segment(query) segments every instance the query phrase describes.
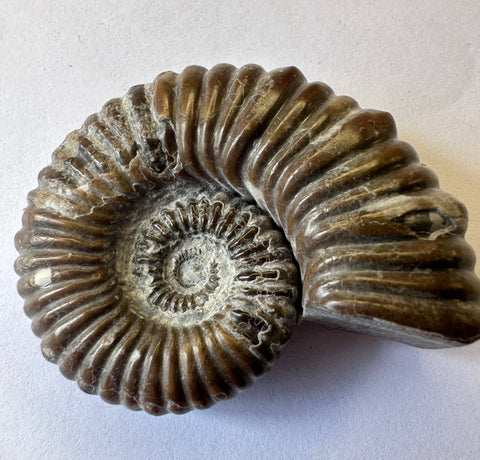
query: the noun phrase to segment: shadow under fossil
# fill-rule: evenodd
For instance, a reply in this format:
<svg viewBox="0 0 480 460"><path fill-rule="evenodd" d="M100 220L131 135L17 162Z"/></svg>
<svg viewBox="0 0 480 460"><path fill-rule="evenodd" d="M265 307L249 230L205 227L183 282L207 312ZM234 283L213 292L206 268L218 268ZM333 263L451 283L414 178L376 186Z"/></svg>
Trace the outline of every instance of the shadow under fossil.
<svg viewBox="0 0 480 460"><path fill-rule="evenodd" d="M325 399L325 409L338 403L344 394L369 378L376 366L383 366L380 357L389 350L400 345L380 338L338 330L329 330L318 324L310 322L303 322L296 329L293 337L284 349L279 359L271 370L250 388L242 392L232 400L218 405L212 410L231 412L233 408L238 417L255 418L259 412L268 418L288 417L290 419L303 416L298 407L305 408L309 400Z"/></svg>

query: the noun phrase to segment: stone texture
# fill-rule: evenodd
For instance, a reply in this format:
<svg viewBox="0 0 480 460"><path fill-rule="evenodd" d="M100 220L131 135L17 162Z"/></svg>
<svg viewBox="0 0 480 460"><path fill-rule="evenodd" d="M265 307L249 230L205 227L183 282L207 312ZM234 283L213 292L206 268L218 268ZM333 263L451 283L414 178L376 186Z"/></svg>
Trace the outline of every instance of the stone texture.
<svg viewBox="0 0 480 460"><path fill-rule="evenodd" d="M194 65L179 73L161 73L152 84L133 86L123 98L109 101L98 114L93 115L54 152L52 163L39 173L39 187L29 194L23 229L17 234L19 289L35 333L41 337L43 354L88 393L98 393L107 401L158 414L203 408L234 394L267 369L301 317L350 330L380 335L422 347L452 346L472 342L480 336L479 281L473 273L475 256L463 238L468 220L463 204L439 189L435 174L420 163L413 147L396 139L395 123L389 113L362 109L349 97L337 96L324 83L308 83L295 67L267 72L254 64L237 69L224 63L209 70ZM296 294L302 290L301 308Z"/></svg>

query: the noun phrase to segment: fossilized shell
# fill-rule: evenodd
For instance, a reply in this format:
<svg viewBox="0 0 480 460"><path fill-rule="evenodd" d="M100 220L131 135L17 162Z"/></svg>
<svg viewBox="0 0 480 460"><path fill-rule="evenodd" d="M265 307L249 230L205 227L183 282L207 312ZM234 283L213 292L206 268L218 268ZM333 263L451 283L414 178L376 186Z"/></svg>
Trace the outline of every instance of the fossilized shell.
<svg viewBox="0 0 480 460"><path fill-rule="evenodd" d="M308 83L295 67L266 72L253 64L241 68L221 64L209 70L192 65L179 74L164 72L151 84L135 86L123 98L109 101L98 114L93 115L54 152L52 164L39 173L39 187L29 195L23 229L17 234L19 289L35 333L41 337L43 354L88 393L99 393L105 400L157 414L203 408L234 393L268 368L302 314L298 301L297 263L301 272L303 317L351 330L372 333L424 347L448 346L471 342L479 337L479 281L473 273L474 254L463 238L467 222L465 209L456 199L438 189L437 178L431 170L421 165L412 146L396 139L395 123L389 113L361 109L351 97L337 96L324 83Z"/></svg>

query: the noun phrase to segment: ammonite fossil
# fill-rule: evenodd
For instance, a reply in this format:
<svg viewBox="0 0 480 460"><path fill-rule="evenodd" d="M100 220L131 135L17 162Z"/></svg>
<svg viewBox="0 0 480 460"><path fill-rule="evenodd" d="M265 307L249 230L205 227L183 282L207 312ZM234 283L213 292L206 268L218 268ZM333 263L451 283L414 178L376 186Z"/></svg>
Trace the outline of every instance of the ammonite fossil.
<svg viewBox="0 0 480 460"><path fill-rule="evenodd" d="M395 123L389 113L361 109L351 97L337 96L324 83L308 83L295 67L265 72L261 67L220 65L208 70L193 65L180 73L161 73L152 84L133 86L123 98L109 101L98 114L88 117L82 128L70 134L53 155L52 163L39 173L39 187L29 194L21 231L17 234L19 288L36 334L42 338L42 353L88 393L99 393L104 400L157 414L203 408L234 394L268 369L301 317L350 330L375 334L423 347L452 346L476 341L480 334L479 281L473 273L474 254L463 238L467 222L465 207L438 188L436 175L420 163L412 146L396 139Z"/></svg>

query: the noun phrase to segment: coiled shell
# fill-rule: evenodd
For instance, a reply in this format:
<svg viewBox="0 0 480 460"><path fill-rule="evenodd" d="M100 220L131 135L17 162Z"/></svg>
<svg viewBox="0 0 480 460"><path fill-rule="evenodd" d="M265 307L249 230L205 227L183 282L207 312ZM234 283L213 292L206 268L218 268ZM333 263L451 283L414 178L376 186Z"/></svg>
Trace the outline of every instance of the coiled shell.
<svg viewBox="0 0 480 460"><path fill-rule="evenodd" d="M385 336L419 346L434 347L467 343L479 338L479 281L473 273L475 255L463 239L467 221L465 209L457 200L439 189L435 173L420 164L413 147L397 139L393 118L385 112L361 109L351 97L337 96L324 83L308 83L295 67L266 72L254 64L239 68L221 64L209 70L192 65L179 74L166 71L151 84L135 86L123 98L109 101L98 114L93 115L54 152L52 164L39 173L39 187L29 195L23 229L17 234L19 288L36 334L42 337L42 352L86 392L100 394L105 400L157 414L203 408L234 393L268 368L299 318L297 264L301 270L303 317L348 329Z"/></svg>

